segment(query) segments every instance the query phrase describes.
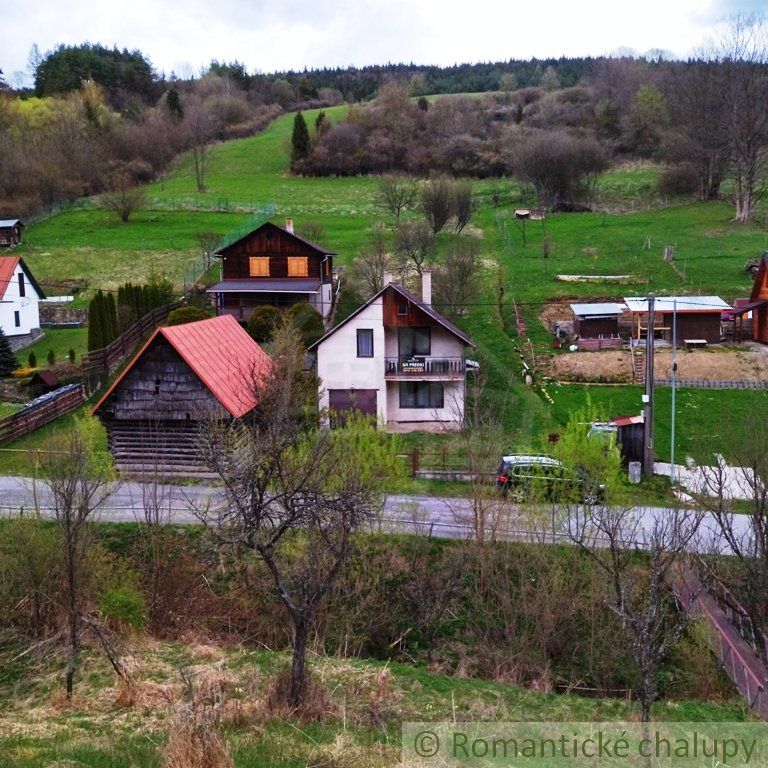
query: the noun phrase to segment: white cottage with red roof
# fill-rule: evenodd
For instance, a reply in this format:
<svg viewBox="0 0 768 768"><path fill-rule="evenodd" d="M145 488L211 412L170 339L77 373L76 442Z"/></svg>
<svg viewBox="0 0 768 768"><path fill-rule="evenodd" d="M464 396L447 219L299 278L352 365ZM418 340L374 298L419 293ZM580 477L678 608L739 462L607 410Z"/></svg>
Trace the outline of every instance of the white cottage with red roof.
<svg viewBox="0 0 768 768"><path fill-rule="evenodd" d="M317 353L317 370L320 381L319 402L322 410L338 417L355 410L375 417L380 425L394 432L419 430L436 431L461 429L464 420L467 361L465 357L466 348L476 346L467 335L431 306L431 274L425 270L422 282L422 298L417 297L400 285L390 282L379 292L310 348Z"/></svg>
<svg viewBox="0 0 768 768"><path fill-rule="evenodd" d="M158 328L92 409L107 428L109 446L120 469L141 472L161 468L165 471L187 472L203 470L197 452L200 425L210 416L234 420L246 416L257 406L259 387L271 370L271 360L231 315L175 326Z"/></svg>
<svg viewBox="0 0 768 768"><path fill-rule="evenodd" d="M20 256L2 256L0 260L0 326L14 348L20 348L31 342L40 335L39 301L47 297Z"/></svg>

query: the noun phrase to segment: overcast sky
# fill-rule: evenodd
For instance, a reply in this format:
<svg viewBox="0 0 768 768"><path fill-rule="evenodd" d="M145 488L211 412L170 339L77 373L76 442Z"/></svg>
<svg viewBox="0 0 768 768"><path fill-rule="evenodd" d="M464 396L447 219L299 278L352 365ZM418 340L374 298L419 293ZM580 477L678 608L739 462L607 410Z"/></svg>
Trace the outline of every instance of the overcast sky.
<svg viewBox="0 0 768 768"><path fill-rule="evenodd" d="M75 44L87 41L140 49L159 72L196 73L212 59L242 61L250 71L272 72L277 70L406 62L446 65L455 63L556 56L600 55L626 46L641 53L657 47L684 57L705 38L717 21L733 13L765 10L766 0L547 0L227 0L100 0L35 0L11 5L10 0L0 0L3 19L3 41L0 51L0 67L13 85L26 70L29 50L35 42L44 53L59 43Z"/></svg>

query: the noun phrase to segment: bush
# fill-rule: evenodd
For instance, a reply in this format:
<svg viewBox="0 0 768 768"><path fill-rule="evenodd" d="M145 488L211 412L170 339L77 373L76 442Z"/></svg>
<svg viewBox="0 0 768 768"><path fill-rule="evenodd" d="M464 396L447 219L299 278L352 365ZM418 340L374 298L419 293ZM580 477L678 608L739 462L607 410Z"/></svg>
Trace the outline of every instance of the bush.
<svg viewBox="0 0 768 768"><path fill-rule="evenodd" d="M35 369L37 366L37 359L36 355L34 351L30 351L28 358L28 367L31 369Z"/></svg>
<svg viewBox="0 0 768 768"><path fill-rule="evenodd" d="M202 308L194 306L184 306L174 310L169 314L165 326L174 326L202 320L208 319L212 316L210 312Z"/></svg>
<svg viewBox="0 0 768 768"><path fill-rule="evenodd" d="M686 164L681 164L666 169L662 173L659 179L659 192L664 195L682 195L693 194L699 191L699 178L695 168Z"/></svg>
<svg viewBox="0 0 768 768"><path fill-rule="evenodd" d="M55 353L53 349L50 349L47 355L47 361L50 367L51 366L55 363L56 358Z"/></svg>
<svg viewBox="0 0 768 768"><path fill-rule="evenodd" d="M269 342L272 338L275 329L280 326L283 320L283 315L276 307L268 305L264 305L255 307L247 323L246 329L250 335L256 342L261 343Z"/></svg>
<svg viewBox="0 0 768 768"><path fill-rule="evenodd" d="M138 590L126 586L121 587L113 587L106 590L101 597L99 608L102 615L110 623L129 627L136 630L140 630L146 622L146 615L143 596Z"/></svg>
<svg viewBox="0 0 768 768"><path fill-rule="evenodd" d="M70 348L68 352L68 357L71 364L75 364L76 358L76 354L74 349Z"/></svg>
<svg viewBox="0 0 768 768"><path fill-rule="evenodd" d="M301 335L303 344L308 347L318 340L324 335L325 329L321 315L307 302L299 302L291 307L286 314L286 319L298 330Z"/></svg>

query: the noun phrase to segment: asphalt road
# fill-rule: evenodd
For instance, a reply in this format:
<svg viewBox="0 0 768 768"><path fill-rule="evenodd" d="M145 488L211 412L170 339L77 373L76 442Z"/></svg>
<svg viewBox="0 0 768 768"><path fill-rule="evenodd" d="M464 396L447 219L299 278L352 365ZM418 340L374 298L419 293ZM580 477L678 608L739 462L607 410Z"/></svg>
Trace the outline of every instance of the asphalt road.
<svg viewBox="0 0 768 768"><path fill-rule="evenodd" d="M472 499L394 494L386 497L380 520L374 527L378 530L448 538L470 538L474 533ZM551 511L541 510L536 520L532 522L530 509L523 514L515 505L500 501L485 504L486 533L498 539L538 541L544 543L571 543L567 518L553 519ZM215 509L224 498L220 487L197 485L159 485L154 498L172 524L195 524L201 522L197 514L206 508ZM0 476L0 515L8 517L38 512L46 518L54 514L50 490L42 482L16 476ZM113 486L113 492L97 512L97 518L104 522L135 522L143 519L145 502L154 491L152 486L134 482L124 482ZM658 507L636 507L631 511L638 522L637 542L639 546L657 519L674 514L671 509ZM712 551L717 529L714 519L709 515L704 515L693 548L700 551ZM733 520L743 535L749 535L749 517L740 514Z"/></svg>

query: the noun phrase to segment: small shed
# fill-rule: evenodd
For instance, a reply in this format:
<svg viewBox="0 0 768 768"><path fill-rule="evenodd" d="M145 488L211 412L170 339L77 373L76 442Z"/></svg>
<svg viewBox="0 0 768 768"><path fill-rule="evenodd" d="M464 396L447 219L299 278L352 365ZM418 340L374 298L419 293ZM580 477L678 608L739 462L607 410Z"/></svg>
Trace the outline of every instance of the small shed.
<svg viewBox="0 0 768 768"><path fill-rule="evenodd" d="M583 338L596 338L610 336L617 336L619 332L619 327L618 323L620 315L626 310L626 305L619 303L575 303L570 305L574 319L574 333Z"/></svg>
<svg viewBox="0 0 768 768"><path fill-rule="evenodd" d="M10 247L20 244L22 239L22 231L25 226L21 220L17 219L9 219L5 220L0 220L0 247Z"/></svg>
<svg viewBox="0 0 768 768"><path fill-rule="evenodd" d="M627 463L635 461L642 461L644 454L644 415L618 416L612 420L617 429L617 441L621 451L623 461Z"/></svg>
<svg viewBox="0 0 768 768"><path fill-rule="evenodd" d="M241 419L247 416L257 404L259 387L271 370L271 360L232 316L223 315L218 317L157 330L108 389L92 411L105 424L110 448L120 469L138 472L160 469L164 471L198 472L203 468L198 453L199 429L207 418Z"/></svg>
<svg viewBox="0 0 768 768"><path fill-rule="evenodd" d="M32 392L35 397L51 392L59 388L61 384L57 375L52 370L39 370L31 377L29 385Z"/></svg>
<svg viewBox="0 0 768 768"><path fill-rule="evenodd" d="M731 306L717 296L666 296L654 298L654 330L656 335L667 341L672 341L673 318L676 314L677 339L681 344L688 340L700 340L710 343L719 343L722 339L722 330L721 325L723 312L732 312ZM634 335L639 339L643 337L647 330L649 302L647 297L626 297L625 303L632 317Z"/></svg>
<svg viewBox="0 0 768 768"><path fill-rule="evenodd" d="M745 319L751 318L752 324L752 336L755 341L768 343L768 252L761 258L749 301L734 306L733 314L738 324L738 337L743 339Z"/></svg>

